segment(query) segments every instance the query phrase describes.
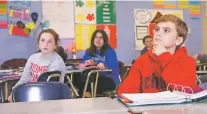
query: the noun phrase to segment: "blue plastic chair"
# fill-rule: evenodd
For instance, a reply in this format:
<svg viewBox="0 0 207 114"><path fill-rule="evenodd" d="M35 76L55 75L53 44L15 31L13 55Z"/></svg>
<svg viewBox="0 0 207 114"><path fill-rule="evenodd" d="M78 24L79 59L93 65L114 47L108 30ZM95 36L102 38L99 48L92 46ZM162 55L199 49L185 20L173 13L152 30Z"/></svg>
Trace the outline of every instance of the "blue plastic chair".
<svg viewBox="0 0 207 114"><path fill-rule="evenodd" d="M66 84L58 82L37 82L33 83L27 83L21 84L14 88L14 90L12 92L12 98L13 102L27 102L34 101L51 100L66 99L70 99L71 97L71 93L69 88Z"/></svg>

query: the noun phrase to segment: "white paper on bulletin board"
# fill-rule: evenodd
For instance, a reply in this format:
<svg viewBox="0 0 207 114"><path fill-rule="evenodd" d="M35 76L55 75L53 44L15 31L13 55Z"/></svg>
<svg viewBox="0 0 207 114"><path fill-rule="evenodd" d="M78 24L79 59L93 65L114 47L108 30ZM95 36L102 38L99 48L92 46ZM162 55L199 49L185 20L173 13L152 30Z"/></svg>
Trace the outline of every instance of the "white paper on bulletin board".
<svg viewBox="0 0 207 114"><path fill-rule="evenodd" d="M60 38L74 38L74 33L75 35L74 28L74 10L73 1L42 1L42 11L44 20L49 20L49 28L53 29L58 33Z"/></svg>
<svg viewBox="0 0 207 114"><path fill-rule="evenodd" d="M149 35L153 37L153 27L155 27L154 25L156 24L153 22L161 16L166 14L170 14L175 15L180 18L183 19L183 11L181 10L167 10L151 9L134 9L134 13L135 27L134 32L135 30L135 49L138 50L142 50L144 47L142 40L144 36L148 36Z"/></svg>

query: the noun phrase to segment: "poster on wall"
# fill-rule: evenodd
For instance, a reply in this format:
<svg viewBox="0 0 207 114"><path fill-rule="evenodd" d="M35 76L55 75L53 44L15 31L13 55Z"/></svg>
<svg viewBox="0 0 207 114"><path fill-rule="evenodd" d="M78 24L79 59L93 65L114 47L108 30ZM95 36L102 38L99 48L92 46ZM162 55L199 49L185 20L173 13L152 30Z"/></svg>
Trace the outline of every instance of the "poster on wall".
<svg viewBox="0 0 207 114"><path fill-rule="evenodd" d="M6 0L4 1L0 1L0 29L3 29L8 28L8 23L7 19L8 21L7 14L7 1Z"/></svg>
<svg viewBox="0 0 207 114"><path fill-rule="evenodd" d="M45 20L49 20L49 26L48 28L54 29L59 35L60 38L74 38L74 33L75 35L74 28L74 20L73 1L52 1L54 2L48 1L42 1L42 11L43 17Z"/></svg>
<svg viewBox="0 0 207 114"><path fill-rule="evenodd" d="M168 14L172 14L177 16L181 18L182 20L183 18L183 14L182 10L162 10L146 9L134 9L134 13L135 27L134 32L135 30L135 48L136 50L140 50L144 48L144 46L142 42L142 40L145 35L149 35L153 37L153 31L155 27L155 20L162 16L163 15Z"/></svg>
<svg viewBox="0 0 207 114"><path fill-rule="evenodd" d="M111 1L107 0L109 1L96 1L97 11L96 9L97 20L97 24L116 24L116 14L115 1Z"/></svg>
<svg viewBox="0 0 207 114"><path fill-rule="evenodd" d="M204 12L206 18L207 16L207 1L205 1L204 6Z"/></svg>
<svg viewBox="0 0 207 114"><path fill-rule="evenodd" d="M173 9L175 9L177 6L176 7L177 3L178 2L174 1L170 0L172 1L168 0L163 1L166 2L164 4L164 8Z"/></svg>
<svg viewBox="0 0 207 114"><path fill-rule="evenodd" d="M96 24L96 1L94 0L88 0L84 1L79 0L75 1L74 0L75 14L75 23L82 24Z"/></svg>
<svg viewBox="0 0 207 114"><path fill-rule="evenodd" d="M75 23L76 49L79 50L84 50L88 48L89 46L89 41L91 38L92 33L96 30L94 29L101 29L105 31L107 33L109 40L110 45L115 49L117 48L117 41L116 18L116 14L115 1L107 0L103 1L99 0L83 0L85 1L80 0L76 0L75 2L74 0L75 16Z"/></svg>
<svg viewBox="0 0 207 114"><path fill-rule="evenodd" d="M153 0L153 8L164 8L164 0Z"/></svg>
<svg viewBox="0 0 207 114"><path fill-rule="evenodd" d="M189 0L178 0L178 8L183 9L188 9L189 5Z"/></svg>
<svg viewBox="0 0 207 114"><path fill-rule="evenodd" d="M143 38L144 37L148 35L148 26L135 26L136 31L135 29L136 33L135 31L136 35L137 40L142 40Z"/></svg>
<svg viewBox="0 0 207 114"><path fill-rule="evenodd" d="M195 20L200 19L201 14L199 13L201 13L200 10L200 1L189 1L190 5L189 3L189 7L190 15L191 19Z"/></svg>
<svg viewBox="0 0 207 114"><path fill-rule="evenodd" d="M112 48L116 49L117 47L117 33L116 35L117 31L116 25L112 24L113 25L102 24L104 25L97 25L96 28L99 29L103 30L107 33L109 40L108 38L109 44L110 44Z"/></svg>
<svg viewBox="0 0 207 114"><path fill-rule="evenodd" d="M31 8L31 1L9 1L8 4L8 17L9 29L9 33L10 35L21 36L25 36L23 37L28 38L30 34L31 30L31 29L35 28L35 24L36 23L32 22L34 20L31 20L31 10L30 12ZM35 23L33 24L32 25L31 27L31 22L32 23ZM38 18L36 15L36 19ZM28 26L29 24L30 26Z"/></svg>
<svg viewBox="0 0 207 114"><path fill-rule="evenodd" d="M76 49L79 50L86 50L88 47L89 49L91 37L93 33L96 29L96 25L79 24L76 24L75 27L75 34L76 38L75 36L76 45Z"/></svg>
<svg viewBox="0 0 207 114"><path fill-rule="evenodd" d="M109 40L108 38L109 44L110 44L112 48L116 49L117 47L117 36L116 32L117 30L116 25L109 25L105 24L101 25L97 25L81 24L76 24L75 27L75 32L76 30L75 34L76 38L75 37L76 43L76 49L79 50L85 50L90 47L90 42L93 32L97 29L103 30L107 33Z"/></svg>

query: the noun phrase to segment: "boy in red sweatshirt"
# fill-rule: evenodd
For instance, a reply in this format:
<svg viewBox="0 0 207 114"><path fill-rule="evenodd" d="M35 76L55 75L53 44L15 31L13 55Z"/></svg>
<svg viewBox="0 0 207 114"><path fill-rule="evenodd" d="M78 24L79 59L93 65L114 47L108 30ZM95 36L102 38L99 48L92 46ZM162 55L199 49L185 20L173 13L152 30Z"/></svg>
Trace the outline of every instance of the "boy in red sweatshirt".
<svg viewBox="0 0 207 114"><path fill-rule="evenodd" d="M171 14L167 14L159 18L156 22L156 27L154 32L153 45L153 49L142 55L137 59L131 68L129 74L125 79L120 85L117 91L118 95L120 95L123 93L151 93L155 92L164 91L167 89L167 84L172 83L178 85L193 87L195 86L196 78L196 63L192 57L188 56L186 48L182 46L187 36L188 30L186 23L179 18Z"/></svg>

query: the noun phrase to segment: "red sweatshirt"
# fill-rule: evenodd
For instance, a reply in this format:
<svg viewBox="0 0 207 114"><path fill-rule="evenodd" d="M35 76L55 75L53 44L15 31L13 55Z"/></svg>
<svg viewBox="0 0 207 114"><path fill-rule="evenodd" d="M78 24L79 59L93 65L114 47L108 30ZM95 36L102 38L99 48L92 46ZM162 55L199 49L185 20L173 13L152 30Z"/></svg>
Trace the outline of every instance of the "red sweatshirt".
<svg viewBox="0 0 207 114"><path fill-rule="evenodd" d="M166 52L158 56L155 55L150 51L144 54L138 58L137 59L131 68L129 73L127 77L125 79L120 85L117 91L119 95L123 93L149 93L162 91L166 90L166 86L170 83L174 83L174 84L186 86L193 87L197 84L195 84L196 78L196 63L194 59L189 56L188 55L185 47L181 47L172 55L168 52Z"/></svg>

